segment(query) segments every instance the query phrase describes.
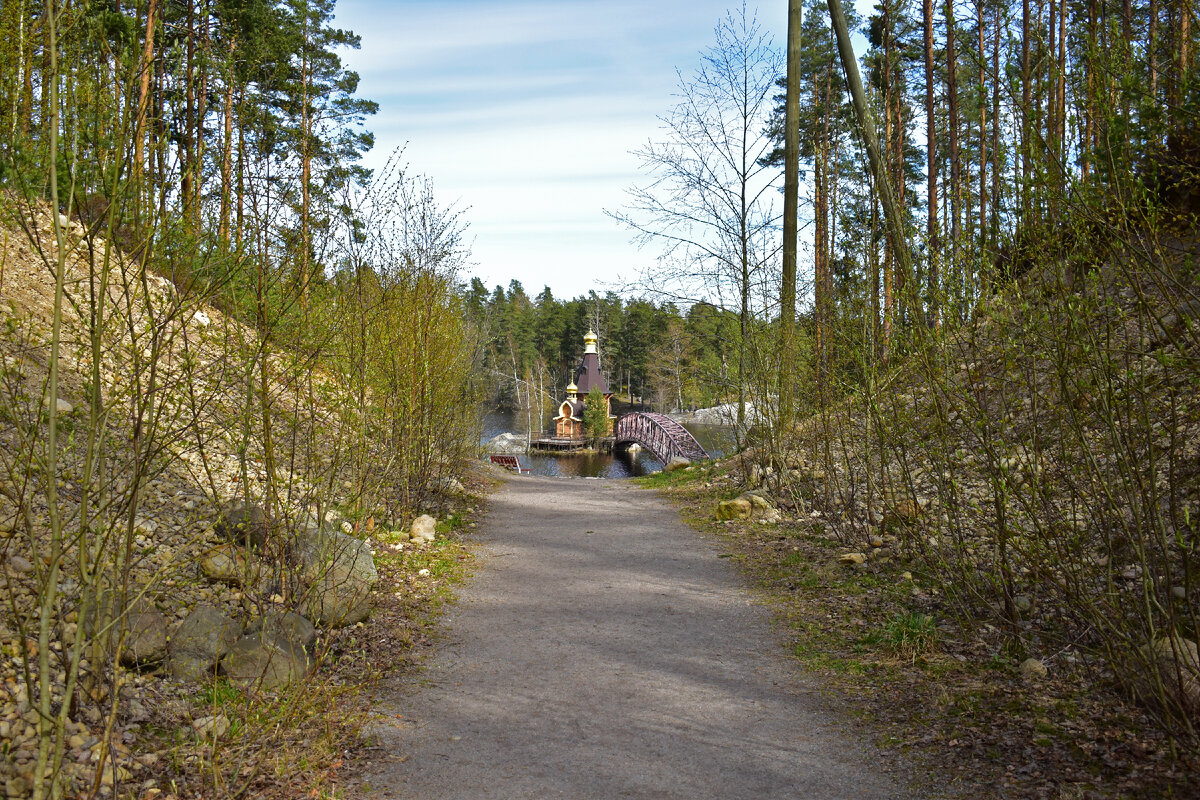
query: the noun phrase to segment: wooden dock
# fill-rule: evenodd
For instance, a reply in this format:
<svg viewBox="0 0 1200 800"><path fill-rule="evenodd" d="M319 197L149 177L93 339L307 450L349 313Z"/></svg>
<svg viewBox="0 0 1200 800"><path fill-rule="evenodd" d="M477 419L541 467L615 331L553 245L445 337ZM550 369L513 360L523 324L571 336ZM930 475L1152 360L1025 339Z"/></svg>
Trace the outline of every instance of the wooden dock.
<svg viewBox="0 0 1200 800"><path fill-rule="evenodd" d="M585 437L544 436L530 441L528 448L532 451L536 450L552 452L568 452L589 449L589 440ZM612 450L614 437L606 437L600 440L599 449L606 452Z"/></svg>

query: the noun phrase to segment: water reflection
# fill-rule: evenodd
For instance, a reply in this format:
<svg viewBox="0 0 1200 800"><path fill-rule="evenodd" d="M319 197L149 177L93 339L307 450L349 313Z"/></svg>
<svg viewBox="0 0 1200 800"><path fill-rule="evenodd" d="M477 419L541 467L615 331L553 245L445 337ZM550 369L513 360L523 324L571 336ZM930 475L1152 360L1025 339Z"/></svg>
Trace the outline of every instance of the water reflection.
<svg viewBox="0 0 1200 800"><path fill-rule="evenodd" d="M522 465L528 467L533 475L588 478L623 478L654 473L662 468L662 463L650 453L643 450L634 452L602 453L576 453L550 454L534 452L520 455ZM732 429L724 426L685 424L712 458L719 457L733 450L734 440ZM481 442L486 442L503 432L523 432L524 420L517 421L514 414L494 409L484 414Z"/></svg>

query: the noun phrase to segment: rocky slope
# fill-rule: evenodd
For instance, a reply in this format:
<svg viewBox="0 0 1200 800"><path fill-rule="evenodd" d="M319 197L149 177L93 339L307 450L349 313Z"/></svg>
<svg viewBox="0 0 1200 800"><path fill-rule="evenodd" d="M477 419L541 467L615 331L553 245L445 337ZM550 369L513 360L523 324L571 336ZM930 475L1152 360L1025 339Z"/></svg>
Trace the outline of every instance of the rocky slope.
<svg viewBox="0 0 1200 800"><path fill-rule="evenodd" d="M215 755L232 724L211 699L227 690L248 703L303 681L320 683L309 674L347 625L360 625L370 612L379 576L373 555L426 547L436 536L430 516L407 532L407 518L379 519L355 502L355 473L348 467L339 381L295 355L274 347L211 304L212 296L174 283L125 259L76 223L63 218L65 299L59 343L53 342L57 251L53 221L44 207L22 208L9 198L0 240L0 577L6 599L0 614L0 779L10 799L41 792L156 797L180 775L225 774ZM51 363L58 363L57 395L48 392ZM202 794L221 782L215 778L191 782ZM51 423L58 445L50 451Z"/></svg>
<svg viewBox="0 0 1200 800"><path fill-rule="evenodd" d="M816 550L780 537L752 553L798 599L807 557L825 558L867 585L903 586L912 578L911 594L874 607L847 600L848 613L883 638L911 635L923 659L940 648L954 656L936 667L944 683L931 689L938 705L976 702L975 720L956 719L945 741L979 742L979 758L1022 758L1039 765L1037 790L1029 790L1030 771L1005 778L1035 794L1057 784L1062 791L1167 791L1189 772L1200 710L1200 561L1196 557L1195 519L1200 512L1200 277L1193 238L1140 236L1089 241L986 302L974 320L878 379L878 383L805 421L774 451L762 448L735 461L739 481L766 489L793 519L790 531L816 531ZM1011 723L979 697L979 669L998 669L1013 682L991 699L1058 709L1046 723L1011 726L1029 738L1014 757L1010 743L994 735ZM838 547L822 557L820 541Z"/></svg>

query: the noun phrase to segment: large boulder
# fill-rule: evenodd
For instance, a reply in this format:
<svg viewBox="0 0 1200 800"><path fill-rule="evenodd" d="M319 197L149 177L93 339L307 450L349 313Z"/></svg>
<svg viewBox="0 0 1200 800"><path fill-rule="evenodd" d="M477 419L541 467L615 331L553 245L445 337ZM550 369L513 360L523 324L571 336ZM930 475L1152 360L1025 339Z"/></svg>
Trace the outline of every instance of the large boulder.
<svg viewBox="0 0 1200 800"><path fill-rule="evenodd" d="M429 515L424 514L414 519L410 529L410 540L415 543L432 542L436 539L436 520Z"/></svg>
<svg viewBox="0 0 1200 800"><path fill-rule="evenodd" d="M269 611L262 617L252 622L247 629L247 634L260 634L301 647L311 652L316 640L316 629L308 619L292 611Z"/></svg>
<svg viewBox="0 0 1200 800"><path fill-rule="evenodd" d="M246 554L232 544L221 544L210 548L200 555L199 567L203 575L210 580L235 585L241 585L245 583L250 575L251 563Z"/></svg>
<svg viewBox="0 0 1200 800"><path fill-rule="evenodd" d="M285 687L304 678L312 667L312 660L303 647L263 632L255 634L248 634L237 639L221 662L222 671L233 682L258 689L270 691Z"/></svg>
<svg viewBox="0 0 1200 800"><path fill-rule="evenodd" d="M525 454L527 447L526 437L513 433L501 433L488 441L484 448L486 452L498 454Z"/></svg>
<svg viewBox="0 0 1200 800"><path fill-rule="evenodd" d="M248 547L262 548L266 543L270 534L270 526L264 510L256 504L236 502L226 507L214 527L214 531L223 538L233 543Z"/></svg>
<svg viewBox="0 0 1200 800"><path fill-rule="evenodd" d="M764 496L749 492L731 500L721 501L718 505L716 511L717 520L736 520L761 519L770 522L778 521L781 517L779 511Z"/></svg>
<svg viewBox="0 0 1200 800"><path fill-rule="evenodd" d="M167 654L167 646L170 621L166 615L145 601L139 601L127 610L119 626L125 638L120 657L121 662L129 666L142 666L161 662Z"/></svg>
<svg viewBox="0 0 1200 800"><path fill-rule="evenodd" d="M241 633L241 626L213 606L201 604L197 606L180 624L170 638L169 646L168 668L174 677L184 680L198 681L213 675L215 668L225 654L230 651Z"/></svg>
<svg viewBox="0 0 1200 800"><path fill-rule="evenodd" d="M322 529L308 529L300 532L297 542L296 555L299 576L304 588L304 605L308 618L320 625L340 627L354 624L368 617L371 606L371 591L379 579L370 549L366 543L347 535Z"/></svg>
<svg viewBox="0 0 1200 800"><path fill-rule="evenodd" d="M753 507L749 501L742 497L721 501L717 505L716 512L716 516L718 520L728 520L749 519L753 511Z"/></svg>
<svg viewBox="0 0 1200 800"><path fill-rule="evenodd" d="M1200 715L1200 654L1196 642L1177 635L1155 639L1152 644L1141 647L1140 654L1149 667L1149 672L1140 678L1136 687L1145 700L1153 705L1161 705L1164 701L1187 714L1190 718L1195 719ZM1162 688L1163 698L1159 694L1159 681Z"/></svg>
<svg viewBox="0 0 1200 800"><path fill-rule="evenodd" d="M108 593L98 608L92 607L83 619L83 631L85 635L99 637L106 651L111 655L116 654L119 646L121 663L127 666L145 666L161 662L166 655L168 635L171 620L145 598L136 599L123 607L114 593Z"/></svg>
<svg viewBox="0 0 1200 800"><path fill-rule="evenodd" d="M663 467L663 472L671 472L686 468L692 464L689 459L679 456L674 456Z"/></svg>

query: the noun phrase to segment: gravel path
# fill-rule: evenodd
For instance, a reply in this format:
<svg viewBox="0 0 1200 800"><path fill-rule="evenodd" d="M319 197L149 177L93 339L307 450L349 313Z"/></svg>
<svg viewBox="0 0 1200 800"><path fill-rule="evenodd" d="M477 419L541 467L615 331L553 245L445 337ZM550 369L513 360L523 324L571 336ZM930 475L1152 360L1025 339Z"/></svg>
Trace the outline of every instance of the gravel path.
<svg viewBox="0 0 1200 800"><path fill-rule="evenodd" d="M728 562L719 559L716 547L688 529L661 499L624 481L514 477L490 501L477 573L447 617L449 635L427 669L428 687L398 693L376 710L392 722L375 725L382 754L362 778L372 797L424 800L678 798L692 800L888 798L908 797L901 780L884 772L881 763L828 719L816 686L785 657L765 610L752 604Z"/></svg>

